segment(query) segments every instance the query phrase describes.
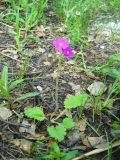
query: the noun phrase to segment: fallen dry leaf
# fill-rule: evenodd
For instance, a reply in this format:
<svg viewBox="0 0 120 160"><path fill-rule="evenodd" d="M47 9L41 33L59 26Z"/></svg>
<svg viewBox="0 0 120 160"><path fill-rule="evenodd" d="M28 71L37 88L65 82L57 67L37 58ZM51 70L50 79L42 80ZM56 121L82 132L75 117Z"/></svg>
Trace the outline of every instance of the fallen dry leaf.
<svg viewBox="0 0 120 160"><path fill-rule="evenodd" d="M80 132L84 132L86 128L87 124L86 125L86 120L79 120L76 122L76 126L77 128Z"/></svg>
<svg viewBox="0 0 120 160"><path fill-rule="evenodd" d="M68 135L67 146L70 147L74 145L79 142L81 138L80 135L79 131L75 130L71 131L70 131Z"/></svg>
<svg viewBox="0 0 120 160"><path fill-rule="evenodd" d="M5 107L1 107L0 110L0 118L4 119L2 120L7 120L8 118L12 116L12 114L11 110Z"/></svg>
<svg viewBox="0 0 120 160"><path fill-rule="evenodd" d="M100 137L88 137L88 140L90 144L93 148L101 148L101 143L103 147L106 142L106 140L102 138L104 137L102 136Z"/></svg>
<svg viewBox="0 0 120 160"><path fill-rule="evenodd" d="M45 139L45 135L41 133L39 134L35 134L34 136L29 134L29 135L26 136L27 139L32 140L44 140Z"/></svg>
<svg viewBox="0 0 120 160"><path fill-rule="evenodd" d="M32 144L33 146L32 142L24 139L14 139L10 142L15 145L24 151L30 154L32 150Z"/></svg>
<svg viewBox="0 0 120 160"><path fill-rule="evenodd" d="M45 35L45 28L42 24L41 26L37 26L35 31L34 31L36 35L40 37L44 37Z"/></svg>
<svg viewBox="0 0 120 160"><path fill-rule="evenodd" d="M91 148L91 146L88 140L88 138L84 138L83 140L82 138L82 143L86 146L88 147L86 148Z"/></svg>
<svg viewBox="0 0 120 160"><path fill-rule="evenodd" d="M19 128L19 132L23 133L25 133L23 132L28 133L32 135L35 136L36 133L35 132L36 126L33 122L31 125L27 120L23 120L22 125L28 126L27 125L29 126L30 125L30 127L21 127Z"/></svg>
<svg viewBox="0 0 120 160"><path fill-rule="evenodd" d="M65 109L65 115L68 117L72 118L72 115L71 110L67 109Z"/></svg>

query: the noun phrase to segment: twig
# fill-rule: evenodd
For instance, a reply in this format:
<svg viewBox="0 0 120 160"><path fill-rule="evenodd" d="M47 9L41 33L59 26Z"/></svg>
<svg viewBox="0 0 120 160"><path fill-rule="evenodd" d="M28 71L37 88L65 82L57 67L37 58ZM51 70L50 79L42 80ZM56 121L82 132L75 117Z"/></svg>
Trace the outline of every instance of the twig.
<svg viewBox="0 0 120 160"><path fill-rule="evenodd" d="M3 120L0 116L0 121L1 121L8 124L12 125L17 126L28 128L30 127L30 125L26 125L18 123L14 123L7 121Z"/></svg>
<svg viewBox="0 0 120 160"><path fill-rule="evenodd" d="M109 149L111 146L109 146L107 147L105 147L100 149L96 149L92 151L89 152L77 157L72 159L73 160L79 160L84 158L90 156L103 152ZM120 140L117 140L119 141L115 141L112 145L112 148L114 148L120 145ZM107 144L105 145L107 146Z"/></svg>
<svg viewBox="0 0 120 160"><path fill-rule="evenodd" d="M64 115L66 111L66 109L62 111L56 118L55 118L51 120L55 121Z"/></svg>

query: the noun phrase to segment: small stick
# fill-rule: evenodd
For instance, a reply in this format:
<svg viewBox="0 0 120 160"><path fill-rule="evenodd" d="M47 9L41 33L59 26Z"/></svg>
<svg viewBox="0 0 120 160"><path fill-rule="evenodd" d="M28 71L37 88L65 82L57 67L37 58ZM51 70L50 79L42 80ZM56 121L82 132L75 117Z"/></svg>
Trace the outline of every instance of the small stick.
<svg viewBox="0 0 120 160"><path fill-rule="evenodd" d="M66 109L62 111L57 117L52 120L55 121L64 115L66 111Z"/></svg>
<svg viewBox="0 0 120 160"><path fill-rule="evenodd" d="M95 149L95 150L89 152L77 157L72 159L73 160L79 160L89 156L97 154L105 151L109 149L111 146L107 146L109 147L104 147L99 149ZM112 145L112 148L116 147L120 145L120 140L117 140L119 141L115 141ZM106 145L107 145L107 144L106 143Z"/></svg>
<svg viewBox="0 0 120 160"><path fill-rule="evenodd" d="M1 121L8 124L12 125L17 126L28 128L31 126L29 125L24 125L22 124L9 122L4 120L0 117L0 121Z"/></svg>

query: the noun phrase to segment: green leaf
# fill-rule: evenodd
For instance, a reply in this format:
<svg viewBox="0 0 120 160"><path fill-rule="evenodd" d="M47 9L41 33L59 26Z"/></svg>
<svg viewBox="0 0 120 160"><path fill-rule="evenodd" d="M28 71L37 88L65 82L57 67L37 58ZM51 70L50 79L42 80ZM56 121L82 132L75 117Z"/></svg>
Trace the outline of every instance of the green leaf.
<svg viewBox="0 0 120 160"><path fill-rule="evenodd" d="M75 123L74 125L73 119L69 118L65 118L63 121L63 123L62 123L66 129L70 129L74 127Z"/></svg>
<svg viewBox="0 0 120 160"><path fill-rule="evenodd" d="M120 129L120 119L119 121L115 121L112 123L112 127L115 129Z"/></svg>
<svg viewBox="0 0 120 160"><path fill-rule="evenodd" d="M87 101L89 96L86 94L76 94L78 95L67 97L69 98L65 99L64 103L64 107L69 109L79 107L77 106L82 107L83 107Z"/></svg>
<svg viewBox="0 0 120 160"><path fill-rule="evenodd" d="M31 92L24 94L15 100L14 102L27 99L28 98L33 97L39 95L39 93L37 92Z"/></svg>
<svg viewBox="0 0 120 160"><path fill-rule="evenodd" d="M0 82L0 89L1 95L5 97L9 96L8 83L8 67L7 66L3 66L5 67L3 68L1 77Z"/></svg>
<svg viewBox="0 0 120 160"><path fill-rule="evenodd" d="M120 130L113 130L112 133L115 134L120 134Z"/></svg>
<svg viewBox="0 0 120 160"><path fill-rule="evenodd" d="M74 151L70 151L67 153L66 154L64 158L61 159L63 160L70 160L74 158L75 158L78 153L78 151L76 150Z"/></svg>
<svg viewBox="0 0 120 160"><path fill-rule="evenodd" d="M66 131L65 127L61 124L55 127L53 126L48 127L47 130L50 136L56 139L60 142L60 141L64 140L64 136L66 135Z"/></svg>
<svg viewBox="0 0 120 160"><path fill-rule="evenodd" d="M105 67L107 68L102 69L102 73L104 73L106 75L110 76L114 78L120 79L120 69L109 68Z"/></svg>
<svg viewBox="0 0 120 160"><path fill-rule="evenodd" d="M32 118L36 120L43 121L45 118L45 116L42 108L40 107L32 107L34 108L29 108L25 109L24 114L25 112L25 114L28 118Z"/></svg>
<svg viewBox="0 0 120 160"><path fill-rule="evenodd" d="M111 56L109 60L111 62L120 62L120 54L116 54L116 55Z"/></svg>
<svg viewBox="0 0 120 160"><path fill-rule="evenodd" d="M14 81L10 84L9 89L10 90L11 90L15 88L25 80L21 79L19 80Z"/></svg>
<svg viewBox="0 0 120 160"><path fill-rule="evenodd" d="M51 150L52 148L53 152L58 153L60 153L60 149L57 143L55 142L53 142L51 146Z"/></svg>

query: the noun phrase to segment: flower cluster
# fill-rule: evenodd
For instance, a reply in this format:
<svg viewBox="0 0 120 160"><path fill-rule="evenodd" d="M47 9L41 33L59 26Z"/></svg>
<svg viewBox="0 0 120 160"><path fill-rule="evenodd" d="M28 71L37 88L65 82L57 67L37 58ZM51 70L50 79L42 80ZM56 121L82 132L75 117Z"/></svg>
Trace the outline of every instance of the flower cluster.
<svg viewBox="0 0 120 160"><path fill-rule="evenodd" d="M63 53L65 59L66 58L73 58L74 54L73 55L73 51L68 41L64 38L58 38L54 40L53 41L53 46L55 46L56 53L57 52Z"/></svg>

